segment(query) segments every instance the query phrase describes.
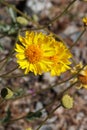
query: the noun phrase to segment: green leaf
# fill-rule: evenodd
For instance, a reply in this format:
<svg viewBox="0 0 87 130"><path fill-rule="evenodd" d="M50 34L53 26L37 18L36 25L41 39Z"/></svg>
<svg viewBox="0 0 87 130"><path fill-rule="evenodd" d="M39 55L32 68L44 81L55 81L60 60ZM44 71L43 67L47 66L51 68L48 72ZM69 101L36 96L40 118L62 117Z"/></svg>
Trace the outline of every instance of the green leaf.
<svg viewBox="0 0 87 130"><path fill-rule="evenodd" d="M15 23L16 21L16 16L17 16L15 11L10 7L9 9L8 7L8 11L10 15L13 22Z"/></svg>
<svg viewBox="0 0 87 130"><path fill-rule="evenodd" d="M0 30L1 34L3 32L8 32L10 28L10 25L8 25L0 23Z"/></svg>
<svg viewBox="0 0 87 130"><path fill-rule="evenodd" d="M0 23L0 33L5 35L8 34L6 35L11 35L16 34L18 29L19 29L19 26L16 24L11 23L10 25L3 23L4 24Z"/></svg>
<svg viewBox="0 0 87 130"><path fill-rule="evenodd" d="M42 112L38 111L39 112L29 112L26 117L27 120L35 120L33 119L40 118L42 116Z"/></svg>
<svg viewBox="0 0 87 130"><path fill-rule="evenodd" d="M2 45L1 44L0 42L0 51L3 51L4 49Z"/></svg>
<svg viewBox="0 0 87 130"><path fill-rule="evenodd" d="M19 97L25 94L25 90L21 88L17 88L19 89L15 90L14 95L15 99L17 97Z"/></svg>
<svg viewBox="0 0 87 130"><path fill-rule="evenodd" d="M9 108L8 109L6 113L6 115L1 121L2 123L6 123L9 122L10 118L11 120L11 112Z"/></svg>

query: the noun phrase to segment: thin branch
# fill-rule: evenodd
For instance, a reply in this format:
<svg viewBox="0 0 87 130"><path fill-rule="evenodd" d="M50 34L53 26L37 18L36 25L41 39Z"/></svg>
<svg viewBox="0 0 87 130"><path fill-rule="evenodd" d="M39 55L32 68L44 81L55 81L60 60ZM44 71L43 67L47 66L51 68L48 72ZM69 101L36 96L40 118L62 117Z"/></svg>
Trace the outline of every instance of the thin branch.
<svg viewBox="0 0 87 130"><path fill-rule="evenodd" d="M44 120L41 124L36 130L39 130L44 124L53 114L61 105L60 103L59 105L54 108L51 112Z"/></svg>
<svg viewBox="0 0 87 130"><path fill-rule="evenodd" d="M86 28L84 28L84 29L78 37L74 43L69 49L73 49L71 48L74 47L78 42L85 32L86 30Z"/></svg>

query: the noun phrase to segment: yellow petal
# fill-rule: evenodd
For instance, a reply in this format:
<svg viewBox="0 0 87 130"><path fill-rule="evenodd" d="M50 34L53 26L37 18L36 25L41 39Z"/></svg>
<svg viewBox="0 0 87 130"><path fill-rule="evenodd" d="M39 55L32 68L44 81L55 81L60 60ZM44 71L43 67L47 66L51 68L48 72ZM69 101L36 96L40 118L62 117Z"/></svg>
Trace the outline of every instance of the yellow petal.
<svg viewBox="0 0 87 130"><path fill-rule="evenodd" d="M18 44L16 44L16 46L15 51L18 52L24 52L24 47Z"/></svg>

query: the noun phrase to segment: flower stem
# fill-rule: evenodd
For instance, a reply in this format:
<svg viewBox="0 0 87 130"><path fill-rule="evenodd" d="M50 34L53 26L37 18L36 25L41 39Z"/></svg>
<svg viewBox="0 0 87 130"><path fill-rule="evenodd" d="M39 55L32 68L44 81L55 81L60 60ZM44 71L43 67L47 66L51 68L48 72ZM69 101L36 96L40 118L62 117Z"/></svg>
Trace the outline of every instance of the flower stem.
<svg viewBox="0 0 87 130"><path fill-rule="evenodd" d="M57 100L61 101L61 99L64 93L66 92L74 86L77 82L75 82L68 87L69 88L64 89L61 93L56 95L55 99L52 100L48 105L43 108L40 109L36 112L39 112L43 110L45 107L45 109L53 105ZM44 120L38 128L38 129L35 130L39 130L42 126L52 115L55 111L57 109L61 106L61 103L59 103L59 104L56 108L51 111L51 112ZM27 114L21 117L15 118L17 119L9 120L10 121L6 123L12 123L21 119L22 119L26 118ZM5 101L5 100L4 99L4 101ZM31 115L32 117L32 114Z"/></svg>
<svg viewBox="0 0 87 130"><path fill-rule="evenodd" d="M48 105L43 107L45 108L42 108L35 112L39 112L43 110L44 109L46 109L52 106L58 98L58 94L55 98L56 99L53 99L50 103L46 104ZM19 117L15 119L9 121L9 123L12 123L18 120L26 118L27 114L25 116ZM31 116L33 115L32 113Z"/></svg>
<svg viewBox="0 0 87 130"><path fill-rule="evenodd" d="M58 106L55 106L57 107L53 109L50 113L43 121L41 124L36 130L39 130L44 124L53 114L61 105L61 104L60 102ZM61 98L65 92L66 92L74 86L77 82L74 83L69 86L69 87L64 90L63 89L63 93L62 91L58 96L59 97L58 100L59 98L61 102Z"/></svg>
<svg viewBox="0 0 87 130"><path fill-rule="evenodd" d="M69 5L63 10L65 11L61 11L63 12L59 15L55 17L47 24L42 26L43 25L39 26L41 25L35 21L25 14L16 8L12 5L8 4L6 1L2 1L2 0L0 2L8 7L10 7L16 11L17 12L28 20L35 24L36 26L37 24L37 28L33 28L33 30L37 30L44 29L48 32L53 34L55 38L56 37L57 38L64 43L63 39L59 36L58 36L52 32L50 30L49 32L48 26L57 20L68 11L68 10L71 6L76 0L71 1Z"/></svg>
<svg viewBox="0 0 87 130"><path fill-rule="evenodd" d="M45 27L51 24L57 20L68 11L68 10L76 0L72 0L74 1L71 1L69 5L63 10L65 11L61 11L63 12L59 15L55 17L45 26L43 27Z"/></svg>
<svg viewBox="0 0 87 130"><path fill-rule="evenodd" d="M78 75L81 70L83 70L83 68L87 65L85 65L79 70L78 71L78 72L71 77L65 80L55 84L55 85L49 87L45 89L37 91L34 96L35 96L41 93L42 92L48 91L48 90L53 88L68 81L72 79L73 78L74 78ZM22 98L31 96L31 94L27 94L23 95L19 97L17 97L14 99L12 100L17 100Z"/></svg>
<svg viewBox="0 0 87 130"><path fill-rule="evenodd" d="M73 47L77 44L79 40L85 32L86 30L86 28L84 28L84 29L78 37L74 43L69 49L73 49L71 48Z"/></svg>
<svg viewBox="0 0 87 130"><path fill-rule="evenodd" d="M1 78L3 78L7 75L11 73L16 70L19 66L17 64L17 66L8 72L4 74L0 75Z"/></svg>
<svg viewBox="0 0 87 130"><path fill-rule="evenodd" d="M29 21L30 21L38 26L38 23L37 23L30 17L15 7L14 5L10 4L3 0L0 0L1 3L6 6L11 8L19 14L25 18Z"/></svg>
<svg viewBox="0 0 87 130"><path fill-rule="evenodd" d="M53 114L61 105L60 103L59 105L54 108L51 112L44 120L41 124L36 130L39 130L44 124Z"/></svg>
<svg viewBox="0 0 87 130"><path fill-rule="evenodd" d="M14 45L8 56L4 58L5 59L3 60L1 61L4 61L4 63L2 65L0 69L1 72L2 69L6 64L12 55L13 53L14 55L14 51L15 45L14 43ZM17 36L15 42L16 43L18 40L18 36L20 32L20 30L18 30ZM7 60L5 62L4 60Z"/></svg>

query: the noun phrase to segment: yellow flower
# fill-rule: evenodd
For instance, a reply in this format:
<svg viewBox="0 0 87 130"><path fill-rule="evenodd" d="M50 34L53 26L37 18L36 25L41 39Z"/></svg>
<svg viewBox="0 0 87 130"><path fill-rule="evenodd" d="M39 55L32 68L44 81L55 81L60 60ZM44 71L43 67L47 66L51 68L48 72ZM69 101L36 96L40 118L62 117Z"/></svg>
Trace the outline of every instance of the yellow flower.
<svg viewBox="0 0 87 130"><path fill-rule="evenodd" d="M76 78L75 76L75 79L74 79L70 81L74 82L78 81L77 87L78 89L82 88L82 87L87 89L87 67L86 65L83 70L82 67L83 69L83 65L80 61L80 64L77 64L71 71L72 74L77 74L80 69L82 69L79 73Z"/></svg>
<svg viewBox="0 0 87 130"><path fill-rule="evenodd" d="M68 49L63 43L56 41L55 40L53 44L55 52L55 53L56 54L51 57L50 56L50 60L52 60L53 64L52 63L51 75L53 76L57 76L55 75L59 76L60 74L65 72L70 69L69 65L72 63L68 60L72 57L72 55Z"/></svg>
<svg viewBox="0 0 87 130"><path fill-rule="evenodd" d="M32 128L28 127L30 128L26 128L26 130L32 130Z"/></svg>
<svg viewBox="0 0 87 130"><path fill-rule="evenodd" d="M84 24L84 26L87 26L87 17L84 17L82 20Z"/></svg>
<svg viewBox="0 0 87 130"><path fill-rule="evenodd" d="M83 66L82 62L81 62L75 66L71 69L71 73L74 74L76 74L80 69L81 71L81 69Z"/></svg>
<svg viewBox="0 0 87 130"><path fill-rule="evenodd" d="M78 79L81 83L81 87L83 87L87 89L87 65L80 73L78 76Z"/></svg>
<svg viewBox="0 0 87 130"><path fill-rule="evenodd" d="M16 42L16 46L15 51L17 52L16 56L17 60L17 62L19 65L21 69L25 69L25 74L29 73L30 71L34 73L35 75L39 74L43 74L41 73L49 71L51 67L52 61L49 60L49 57L53 56L54 52L53 47L49 45L52 44L53 38L51 36L47 36L44 34L43 33L31 32L26 31L25 37L19 36L19 40L21 43L21 45L17 43Z"/></svg>
<svg viewBox="0 0 87 130"><path fill-rule="evenodd" d="M22 45L19 45L17 42L16 45L15 51L17 52L16 56L17 60L17 62L19 65L21 69L25 69L25 74L26 74L31 71L32 73L33 71L35 75L40 74L44 73L42 72L47 72L47 71L51 72L51 75L54 76L58 76L62 73L67 71L67 70L71 68L68 66L72 63L69 60L72 56L70 52L66 46L62 43L57 41L50 35L47 36L44 34L43 33L31 32L26 31L26 33L25 37L19 36L19 41L20 41Z"/></svg>

